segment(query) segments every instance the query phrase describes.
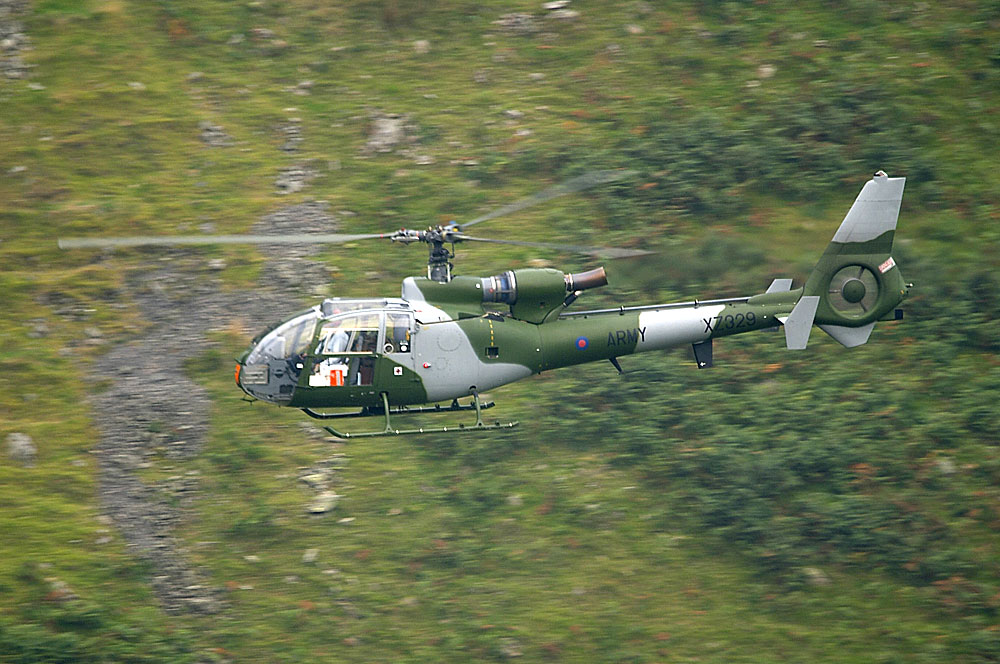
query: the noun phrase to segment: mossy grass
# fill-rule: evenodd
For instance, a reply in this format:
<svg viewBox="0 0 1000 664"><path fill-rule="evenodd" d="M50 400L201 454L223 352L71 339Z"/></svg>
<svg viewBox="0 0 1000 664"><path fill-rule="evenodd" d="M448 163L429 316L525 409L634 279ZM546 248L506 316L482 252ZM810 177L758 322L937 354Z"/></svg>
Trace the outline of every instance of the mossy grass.
<svg viewBox="0 0 1000 664"><path fill-rule="evenodd" d="M32 44L30 79L0 82L0 435L27 433L39 449L34 468L0 463L0 658L12 661L500 661L519 651L524 661L989 661L996 658L998 471L995 435L997 267L998 16L995 4L773 3L573 3L576 20L545 18L538 2L153 2L37 0L22 20ZM55 236L247 232L262 216L293 203L325 199L342 232L371 232L467 219L583 171L601 168L636 168L635 179L477 227L485 235L537 241L653 247L661 256L609 264L612 286L583 300L597 306L756 292L776 276L804 277L869 173L879 168L908 177L895 257L915 288L901 326L879 325L871 344L847 353L816 330L807 355L788 355L777 338L728 339L716 349L717 369L699 373L683 350L624 362L632 374L618 379L608 366L586 366L517 383L492 395L521 428L494 436L365 440L342 447L311 434L300 414L238 401L229 364L248 338L226 333L183 368L212 394L212 429L203 453L190 460L154 458L141 477L151 485L195 471L201 486L177 534L188 555L226 595L222 616L168 615L153 596L150 573L99 513L95 417L86 396L107 387L89 373L94 356L144 329L123 275L165 256L138 249L111 254L57 251ZM323 250L337 296L396 295L401 278L424 271L422 251L356 245ZM464 274L489 274L541 260L572 271L596 262L550 250L461 248L459 267ZM224 289L253 289L266 265L255 249L205 247L183 256L224 259ZM367 154L362 147L378 113L406 113L416 130L410 153ZM330 515L305 511L316 492L297 476L335 453L347 454L328 487L343 496ZM280 170L302 164L318 172L304 191L282 196L273 185ZM523 36L494 23L514 11L532 14L539 30ZM202 122L222 127L232 144L213 148L199 138ZM302 127L297 152L282 151L284 125ZM53 579L67 584L79 599L53 597Z"/></svg>

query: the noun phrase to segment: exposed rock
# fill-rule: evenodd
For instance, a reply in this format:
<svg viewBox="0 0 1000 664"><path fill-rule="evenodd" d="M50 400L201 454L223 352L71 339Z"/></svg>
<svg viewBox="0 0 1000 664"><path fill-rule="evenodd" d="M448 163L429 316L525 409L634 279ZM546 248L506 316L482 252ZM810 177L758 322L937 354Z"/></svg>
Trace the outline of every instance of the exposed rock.
<svg viewBox="0 0 1000 664"><path fill-rule="evenodd" d="M31 437L26 434L17 432L6 435L6 444L8 456L14 461L25 467L34 467L37 456L37 449Z"/></svg>
<svg viewBox="0 0 1000 664"><path fill-rule="evenodd" d="M523 653L521 644L515 639L511 637L505 637L500 640L499 648L501 655L506 658L512 658L521 657Z"/></svg>
<svg viewBox="0 0 1000 664"><path fill-rule="evenodd" d="M50 329L47 323L44 319L34 319L29 322L31 326L31 330L26 334L30 338L44 338L50 335Z"/></svg>
<svg viewBox="0 0 1000 664"><path fill-rule="evenodd" d="M777 71L777 69L774 65L768 64L761 64L757 69L757 77L760 79L767 79L773 77Z"/></svg>
<svg viewBox="0 0 1000 664"><path fill-rule="evenodd" d="M500 29L511 34L522 35L530 35L539 31L539 27L535 19L531 14L525 13L510 13L502 15L498 20L493 21Z"/></svg>
<svg viewBox="0 0 1000 664"><path fill-rule="evenodd" d="M208 429L210 400L204 389L184 374L184 361L206 351L211 345L205 334L232 325L234 312L256 327L290 315L301 307L292 287L304 278L326 280L328 275L307 258L317 247L264 246L260 248L269 259L262 271L269 279L259 287L244 293L223 291L212 271L206 274L204 259L176 249L167 260L160 260L125 275L122 295L137 303L140 313L151 325L134 343L119 342L95 362L93 379L111 382L108 388L91 394L101 439L95 451L98 464L98 490L105 519L117 526L132 553L150 565L153 590L167 612L213 613L222 609L221 592L207 583L207 573L192 566L173 530L183 520L185 504L198 499L196 475L175 476L156 486L146 485L136 472L159 457L186 459L201 452ZM308 203L279 210L259 220L251 233L297 233L336 230L335 223L323 203ZM42 300L58 313L78 319L89 314L75 300L50 291ZM296 275L293 281L276 277L280 268ZM159 350L155 354L141 351L151 346Z"/></svg>
<svg viewBox="0 0 1000 664"><path fill-rule="evenodd" d="M419 55L426 54L430 52L430 41L421 39L423 40L418 40L413 43L414 52Z"/></svg>
<svg viewBox="0 0 1000 664"><path fill-rule="evenodd" d="M321 247L310 245L290 245L282 248L281 255L284 259L270 261L266 272L269 285L285 294L310 292L318 285L326 285L330 280L330 276L324 264L308 259L320 251ZM263 217L252 229L253 234L331 233L340 227L335 219L327 213L327 203L313 201L283 208Z"/></svg>
<svg viewBox="0 0 1000 664"><path fill-rule="evenodd" d="M269 54L276 55L281 52L285 50L289 47L289 43L285 40L281 39L274 39L267 43L268 48L267 50Z"/></svg>
<svg viewBox="0 0 1000 664"><path fill-rule="evenodd" d="M279 194L288 194L300 191L313 179L317 176L317 172L304 166L293 166L281 170L275 181L275 185Z"/></svg>
<svg viewBox="0 0 1000 664"><path fill-rule="evenodd" d="M823 571L818 568L812 567L805 567L802 570L807 582L811 585L816 586L827 586L831 584L831 580Z"/></svg>
<svg viewBox="0 0 1000 664"><path fill-rule="evenodd" d="M311 94L312 89L314 86L314 81L310 80L305 80L292 87L285 89L287 91L300 96L307 96Z"/></svg>
<svg viewBox="0 0 1000 664"><path fill-rule="evenodd" d="M307 512L314 514L321 514L331 511L336 505L342 496L330 491L325 491L318 495L308 507Z"/></svg>
<svg viewBox="0 0 1000 664"><path fill-rule="evenodd" d="M249 32L251 37L255 39L262 40L268 40L273 39L275 35L274 31L267 28L258 27L256 28L252 28Z"/></svg>
<svg viewBox="0 0 1000 664"><path fill-rule="evenodd" d="M307 564L311 564L316 562L319 553L319 549L314 548L310 548L305 551L302 557L302 562Z"/></svg>
<svg viewBox="0 0 1000 664"><path fill-rule="evenodd" d="M328 478L325 474L315 473L310 473L310 474L302 476L299 479L311 487L316 489L325 487Z"/></svg>
<svg viewBox="0 0 1000 664"><path fill-rule="evenodd" d="M416 142L416 127L411 121L408 115L402 114L388 114L376 113L371 118L367 140L362 150L365 154L388 153Z"/></svg>
<svg viewBox="0 0 1000 664"><path fill-rule="evenodd" d="M282 125L279 129L284 138L284 142L280 148L283 151L289 153L297 152L303 140L301 124L299 118L291 118L288 122Z"/></svg>
<svg viewBox="0 0 1000 664"><path fill-rule="evenodd" d="M213 124L209 121L201 121L199 124L200 136L201 140L206 144L212 147L221 147L228 146L233 144L233 140L224 130L221 126Z"/></svg>
<svg viewBox="0 0 1000 664"><path fill-rule="evenodd" d="M580 16L580 12L575 10L567 9L558 9L547 14L547 18L555 20L567 21L568 22L577 20Z"/></svg>
<svg viewBox="0 0 1000 664"><path fill-rule="evenodd" d="M0 0L0 71L7 79L22 79L28 76L28 67L21 58L22 54L30 48L30 42L18 17L26 12L28 8L28 0Z"/></svg>
<svg viewBox="0 0 1000 664"><path fill-rule="evenodd" d="M67 602L79 599L78 596L67 583L55 577L48 577L44 580L49 584L50 592L44 598L50 601L61 602Z"/></svg>
<svg viewBox="0 0 1000 664"><path fill-rule="evenodd" d="M949 476L956 473L956 466L953 460L947 457L941 457L936 460L936 465L939 472L944 475Z"/></svg>

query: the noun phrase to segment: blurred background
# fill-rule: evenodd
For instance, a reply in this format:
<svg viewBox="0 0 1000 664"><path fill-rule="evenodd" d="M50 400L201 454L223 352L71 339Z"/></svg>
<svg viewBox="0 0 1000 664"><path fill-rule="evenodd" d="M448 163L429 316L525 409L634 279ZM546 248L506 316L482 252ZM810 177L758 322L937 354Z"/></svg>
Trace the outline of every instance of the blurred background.
<svg viewBox="0 0 1000 664"><path fill-rule="evenodd" d="M793 2L167 0L0 0L0 661L13 662L545 661L550 662L985 662L1000 659L1000 452L998 448L1000 181L996 175L1000 112L1000 2ZM745 335L716 343L714 369L698 371L687 349L624 358L624 377L605 364L560 370L496 390L499 416L521 420L520 428L496 434L335 442L297 412L243 402L232 380L233 360L257 332L326 296L398 296L401 278L425 272L424 248L366 244L290 249L239 247L59 251L57 236L389 231L466 220L580 174L609 167L633 169L633 177L477 225L478 236L647 249L654 255L605 262L612 285L583 295L584 308L761 293L774 277L805 278L863 185L879 169L907 179L893 256L912 288L903 322L878 325L869 344L849 351L816 330L806 352L788 353L782 334ZM591 269L597 260L545 249L463 245L457 272L482 276L521 266Z"/></svg>

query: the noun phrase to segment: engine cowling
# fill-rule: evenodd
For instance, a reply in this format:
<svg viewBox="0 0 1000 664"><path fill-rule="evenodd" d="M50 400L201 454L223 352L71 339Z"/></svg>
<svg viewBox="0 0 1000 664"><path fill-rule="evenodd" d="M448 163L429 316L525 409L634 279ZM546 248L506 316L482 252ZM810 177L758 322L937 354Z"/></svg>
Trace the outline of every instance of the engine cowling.
<svg viewBox="0 0 1000 664"><path fill-rule="evenodd" d="M602 286L608 283L605 269L601 267L586 272L569 274L550 268L528 268L509 271L494 276L486 277L481 280L484 303L504 303L510 305L512 315L516 318L537 323L542 322L548 314L563 303L567 292L576 292Z"/></svg>

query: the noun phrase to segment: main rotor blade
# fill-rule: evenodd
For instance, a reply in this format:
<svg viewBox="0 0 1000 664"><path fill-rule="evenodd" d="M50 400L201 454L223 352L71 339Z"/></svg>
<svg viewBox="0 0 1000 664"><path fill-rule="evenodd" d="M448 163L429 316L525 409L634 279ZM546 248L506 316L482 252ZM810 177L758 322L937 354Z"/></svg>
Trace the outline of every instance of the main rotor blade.
<svg viewBox="0 0 1000 664"><path fill-rule="evenodd" d="M609 258L621 258L645 255L655 253L647 250L601 247L590 247L575 245L566 245L558 244L482 238L461 235L459 239L470 241L551 249L568 252L587 254Z"/></svg>
<svg viewBox="0 0 1000 664"><path fill-rule="evenodd" d="M604 170L587 173L544 190L533 195L502 207L470 221L458 224L461 229L501 216L522 210L549 200L593 187L602 184L622 179L633 175L638 171L630 170Z"/></svg>
<svg viewBox="0 0 1000 664"><path fill-rule="evenodd" d="M262 245L343 243L357 240L387 238L389 234L292 234L290 235L208 235L184 236L140 236L116 238L60 238L57 245L62 249L95 248L119 248L149 246L212 245L231 244L255 244Z"/></svg>

